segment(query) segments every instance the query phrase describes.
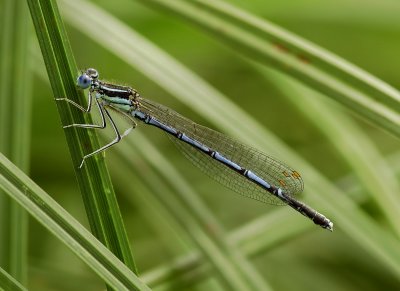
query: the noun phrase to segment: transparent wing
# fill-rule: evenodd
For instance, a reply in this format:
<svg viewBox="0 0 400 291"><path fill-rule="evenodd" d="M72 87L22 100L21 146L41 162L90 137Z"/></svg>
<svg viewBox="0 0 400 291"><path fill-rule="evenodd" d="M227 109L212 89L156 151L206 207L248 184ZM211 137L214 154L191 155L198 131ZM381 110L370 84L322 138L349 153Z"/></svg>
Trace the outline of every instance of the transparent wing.
<svg viewBox="0 0 400 291"><path fill-rule="evenodd" d="M201 143L211 149L218 152L228 159L234 162L244 168L250 170L270 184L280 188L290 195L295 195L303 191L303 182L300 174L283 163L251 147L237 141L221 133L195 123L168 108L150 100L142 99L140 110L149 114L165 124L175 128L179 131ZM246 197L261 201L270 204L281 205L286 204L262 188L238 173L191 146L172 136L168 135L173 143L177 146L192 163L198 167L209 176L220 183Z"/></svg>

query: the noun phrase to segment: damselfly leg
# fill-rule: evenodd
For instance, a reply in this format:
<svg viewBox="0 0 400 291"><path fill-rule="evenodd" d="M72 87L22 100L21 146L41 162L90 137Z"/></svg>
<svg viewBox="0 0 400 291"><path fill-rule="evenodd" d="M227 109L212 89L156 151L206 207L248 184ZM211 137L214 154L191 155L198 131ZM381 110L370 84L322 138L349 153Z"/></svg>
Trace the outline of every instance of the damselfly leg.
<svg viewBox="0 0 400 291"><path fill-rule="evenodd" d="M85 128L102 129L106 128L107 123L105 116L106 115L110 122L116 136L114 140L104 146L89 154L83 156L81 164L80 163L79 168L83 168L82 167L84 163L87 158L106 150L120 141L124 137L128 135L132 129L136 128L136 123L130 115L124 114L122 115L130 121L131 126L121 135L112 117L108 111L107 107L113 110L117 110L112 107L103 105L102 101L99 101L96 97L95 101L99 111L101 117L102 123L101 125L93 124L72 124L64 126L62 128L76 127ZM91 109L92 99L91 90L89 90L88 107L86 109L72 100L65 98L57 98L56 101L65 101L71 104L75 107L86 113L89 113Z"/></svg>
<svg viewBox="0 0 400 291"><path fill-rule="evenodd" d="M71 104L75 107L86 113L89 113L91 111L92 103L92 98L93 100L91 93L92 95L92 90L89 90L88 93L88 107L86 109L77 103L67 98L57 98L54 100L59 101L64 101Z"/></svg>

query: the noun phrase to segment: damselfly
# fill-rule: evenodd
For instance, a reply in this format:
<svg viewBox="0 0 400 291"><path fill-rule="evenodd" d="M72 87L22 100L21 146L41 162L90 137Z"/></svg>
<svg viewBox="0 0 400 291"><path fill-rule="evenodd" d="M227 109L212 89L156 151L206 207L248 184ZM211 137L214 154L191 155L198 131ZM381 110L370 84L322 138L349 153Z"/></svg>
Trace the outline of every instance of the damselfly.
<svg viewBox="0 0 400 291"><path fill-rule="evenodd" d="M136 90L130 87L113 84L99 80L99 74L95 69L89 68L77 78L77 86L82 89L89 89L88 96L88 107L86 108L66 98L56 99L66 101L84 112L90 112L93 99L98 107L102 121L102 125L86 124L73 124L63 127L106 128L106 118L108 119L115 133L116 137L113 141L91 153L84 156L80 168L88 157L103 151L117 143L137 125L135 119L164 131L192 163L219 182L244 196L270 204L286 204L310 219L316 224L328 230L333 230L333 223L323 215L293 197L293 196L303 191L303 182L299 173L281 162L251 147L241 143L221 133L195 123L172 110L158 103L142 98ZM131 127L121 135L108 110L110 109L119 113L131 120Z"/></svg>

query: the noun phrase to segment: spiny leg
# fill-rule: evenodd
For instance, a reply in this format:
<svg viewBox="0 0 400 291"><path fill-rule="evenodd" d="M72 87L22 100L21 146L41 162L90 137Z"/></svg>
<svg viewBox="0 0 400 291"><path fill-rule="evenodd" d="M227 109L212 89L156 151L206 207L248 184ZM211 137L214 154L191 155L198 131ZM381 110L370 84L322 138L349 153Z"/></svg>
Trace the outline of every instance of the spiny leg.
<svg viewBox="0 0 400 291"><path fill-rule="evenodd" d="M133 121L132 126L125 131L122 135L120 133L110 114L105 107L101 106L98 108L102 111L104 111L107 116L116 135L116 138L111 142L91 153L84 156L80 165L79 168L83 168L82 167L84 163L87 158L94 155L106 150L107 149L116 144L124 137L129 134L129 133L132 129L136 127L136 122L134 122L130 117L129 119Z"/></svg>
<svg viewBox="0 0 400 291"><path fill-rule="evenodd" d="M91 109L92 103L92 95L91 95L93 91L91 88L88 92L88 107L86 109L77 103L67 98L57 98L54 100L59 101L64 101L73 105L73 106L86 113L89 113Z"/></svg>

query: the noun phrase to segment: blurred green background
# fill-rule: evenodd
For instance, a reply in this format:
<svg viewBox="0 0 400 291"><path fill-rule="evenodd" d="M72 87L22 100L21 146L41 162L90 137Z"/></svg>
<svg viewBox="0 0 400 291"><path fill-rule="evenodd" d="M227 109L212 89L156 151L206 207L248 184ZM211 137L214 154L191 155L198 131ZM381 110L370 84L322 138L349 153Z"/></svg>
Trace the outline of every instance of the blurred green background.
<svg viewBox="0 0 400 291"><path fill-rule="evenodd" d="M138 33L219 91L288 147L292 154L302 157L294 161L278 148L260 148L260 144L245 137L242 141L284 161L303 174L306 192L299 197L330 218L336 225L333 233L321 229L288 207L271 206L241 197L210 179L190 163L174 146L162 132L141 124L119 146L124 154L113 148L106 152L106 159L115 187L136 263L142 279L156 290L227 290L215 269L193 240L198 229L193 227L194 234L182 227L177 214L186 205L177 197L176 207L165 205L164 192L175 192L177 188L184 187L193 193L210 221L216 221L217 226L198 222L212 239L216 232L243 257L251 273L275 290L399 290L400 261L396 260L398 253L384 253L369 240L381 238L400 252L399 236L387 220L385 212L374 198L382 184L390 184L396 190L400 167L399 139L330 99L295 81L286 74L256 63L237 48L204 31L190 21L152 5L146 5L145 1L117 0L113 1L92 1L93 4ZM400 47L400 4L395 1L340 1L329 2L317 0L285 1L247 1L225 0L240 9L272 22L322 47L356 65L394 87L399 87ZM32 104L30 158L30 177L83 224L87 225L85 211L76 181L68 148L33 29L29 41L29 57L32 70ZM83 69L90 67L98 69L101 78L134 87L145 97L163 104L199 123L223 131L217 118L213 119L175 96L159 82L144 74L140 67L134 67L119 53L102 45L105 32L100 29L88 36L83 25L75 22L69 5L59 0L60 9L78 66ZM28 286L30 290L94 290L104 289L104 283L36 221L29 220L29 271ZM375 226L365 237L358 234L356 221L346 224L339 211L333 213L326 205L334 202L345 203L349 200L357 206L351 208ZM340 191L337 200L322 193L310 193L309 185L317 183L305 168L311 167ZM354 137L352 147L337 135L335 144L329 136L332 130L324 118L314 112L330 112L338 129ZM164 167L164 162L177 171L184 182L170 181L157 166ZM154 148L150 149L154 164L141 153L148 148L140 141L144 136ZM370 185L361 172L369 166L375 176ZM233 114L233 120L257 135L258 131ZM89 15L94 12L83 5L87 1L73 1L77 9L82 2L82 15ZM365 153L366 165L348 158ZM105 143L112 138L111 130L100 139ZM399 203L400 191L392 195ZM96 25L88 19L83 21L88 26ZM371 150L375 155L368 165ZM226 132L240 139L240 134ZM316 103L324 109L315 109ZM373 187L377 180L381 185Z"/></svg>

